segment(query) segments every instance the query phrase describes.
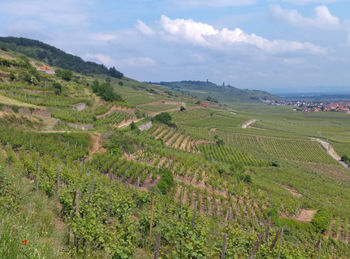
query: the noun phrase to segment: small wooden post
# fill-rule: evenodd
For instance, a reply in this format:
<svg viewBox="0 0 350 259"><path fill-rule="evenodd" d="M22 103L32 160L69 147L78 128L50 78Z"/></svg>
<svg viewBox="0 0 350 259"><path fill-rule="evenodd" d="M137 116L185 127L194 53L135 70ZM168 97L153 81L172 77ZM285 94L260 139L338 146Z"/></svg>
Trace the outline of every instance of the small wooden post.
<svg viewBox="0 0 350 259"><path fill-rule="evenodd" d="M156 242L156 249L154 259L158 259L159 258L160 250L160 245L161 233L162 232L158 231Z"/></svg>
<svg viewBox="0 0 350 259"><path fill-rule="evenodd" d="M257 240L254 246L250 256L250 259L254 259L255 255L257 252L259 248L264 236L264 232L261 232L259 235Z"/></svg>
<svg viewBox="0 0 350 259"><path fill-rule="evenodd" d="M107 221L110 216L111 204L111 193L109 193L109 197L107 211Z"/></svg>
<svg viewBox="0 0 350 259"><path fill-rule="evenodd" d="M153 224L153 218L154 202L154 188L152 188L151 197L151 212L150 223L150 227L149 236L151 239L152 234Z"/></svg>
<svg viewBox="0 0 350 259"><path fill-rule="evenodd" d="M283 239L283 227L281 233L281 234L279 242L278 258L279 259L280 259L281 248Z"/></svg>
<svg viewBox="0 0 350 259"><path fill-rule="evenodd" d="M182 191L181 189L180 193L180 197L179 212L179 220L181 220L182 206L182 194L183 196Z"/></svg>
<svg viewBox="0 0 350 259"><path fill-rule="evenodd" d="M231 209L230 207L228 214L227 224L227 228L225 233L224 236L223 244L222 248L221 259L224 259L225 258L226 250L226 245L228 234L229 229L230 225L231 215Z"/></svg>
<svg viewBox="0 0 350 259"><path fill-rule="evenodd" d="M74 207L76 212L76 201L77 191L74 191L73 195L72 204L73 205L71 205L74 210ZM70 245L70 236L71 236L70 232L71 230L70 225L68 225L67 236L67 245ZM72 220L75 214L75 212L73 211L70 216L70 220Z"/></svg>
<svg viewBox="0 0 350 259"><path fill-rule="evenodd" d="M60 175L61 165L58 165L57 168L56 182L56 186L55 195L56 199L58 199L59 192L60 180Z"/></svg>
<svg viewBox="0 0 350 259"><path fill-rule="evenodd" d="M90 174L89 169L87 169L86 172L86 181L88 181ZM84 164L84 166L85 166L85 165Z"/></svg>
<svg viewBox="0 0 350 259"><path fill-rule="evenodd" d="M318 245L318 259L322 258L321 257L321 238L319 238Z"/></svg>
<svg viewBox="0 0 350 259"><path fill-rule="evenodd" d="M266 232L265 238L265 242L268 242L269 233L270 229L271 216L270 215L267 221Z"/></svg>
<svg viewBox="0 0 350 259"><path fill-rule="evenodd" d="M75 193L75 215L78 215L79 214L80 206L80 193L79 188Z"/></svg>
<svg viewBox="0 0 350 259"><path fill-rule="evenodd" d="M195 223L196 214L197 208L197 199L195 199L195 205L193 214L192 223L192 231L194 229Z"/></svg>
<svg viewBox="0 0 350 259"><path fill-rule="evenodd" d="M272 251L274 249L275 245L277 242L280 235L281 235L282 229L279 229L277 232L275 237L270 247L270 251Z"/></svg>
<svg viewBox="0 0 350 259"><path fill-rule="evenodd" d="M38 161L36 164L37 170L36 180L36 184L35 188L37 192L39 188L40 174L40 164Z"/></svg>
<svg viewBox="0 0 350 259"><path fill-rule="evenodd" d="M95 185L95 176L93 176L92 185L91 183L90 192L90 198L93 194Z"/></svg>

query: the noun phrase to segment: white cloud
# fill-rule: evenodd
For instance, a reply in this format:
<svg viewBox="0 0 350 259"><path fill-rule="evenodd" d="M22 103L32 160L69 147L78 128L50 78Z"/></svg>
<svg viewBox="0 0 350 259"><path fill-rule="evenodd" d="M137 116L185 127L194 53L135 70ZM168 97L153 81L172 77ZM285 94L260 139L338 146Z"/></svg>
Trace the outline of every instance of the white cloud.
<svg viewBox="0 0 350 259"><path fill-rule="evenodd" d="M326 6L317 6L315 9L315 18L307 18L302 16L297 10L291 9L284 9L278 5L274 5L270 7L270 13L273 18L295 26L304 27L312 27L322 29L327 29L336 28L340 26L340 22L338 17L332 15L329 10Z"/></svg>
<svg viewBox="0 0 350 259"><path fill-rule="evenodd" d="M148 26L140 20L138 20L136 25L136 29L142 33L146 35L150 35L154 34L154 31Z"/></svg>
<svg viewBox="0 0 350 259"><path fill-rule="evenodd" d="M340 0L282 0L285 2L292 4L298 5L315 4L325 4L338 2Z"/></svg>
<svg viewBox="0 0 350 259"><path fill-rule="evenodd" d="M16 0L12 1L0 1L0 11L9 14L15 17L29 17L39 19L48 23L56 25L73 26L86 26L88 19L88 13L85 9L87 2L83 2L76 0L62 0L58 3L55 1L33 0Z"/></svg>
<svg viewBox="0 0 350 259"><path fill-rule="evenodd" d="M284 58L282 61L282 63L289 65L297 65L305 63L303 62L305 61L301 58Z"/></svg>
<svg viewBox="0 0 350 259"><path fill-rule="evenodd" d="M108 67L115 66L115 61L110 57L106 55L98 53L89 53L87 54L83 55L84 59L92 61L99 63L101 63Z"/></svg>
<svg viewBox="0 0 350 259"><path fill-rule="evenodd" d="M273 54L289 52L304 51L315 54L324 54L326 51L320 47L307 42L288 41L282 40L269 40L254 34L250 34L246 33L239 28L232 30L225 28L220 30L215 28L211 25L199 22L196 22L190 19L187 20L183 19L175 19L173 20L163 14L160 22L162 29L162 34L166 39L179 42L183 42L185 41L194 45L217 49L226 50L231 47L236 47L247 46L254 47L268 53Z"/></svg>
<svg viewBox="0 0 350 259"><path fill-rule="evenodd" d="M257 0L176 0L176 4L178 4L189 7L196 7L200 6L201 7L205 6L214 7L221 7L244 6L256 4Z"/></svg>
<svg viewBox="0 0 350 259"><path fill-rule="evenodd" d="M157 63L151 58L149 57L130 57L122 60L121 63L126 66L135 67L146 67L153 66Z"/></svg>
<svg viewBox="0 0 350 259"><path fill-rule="evenodd" d="M93 40L100 41L110 41L116 38L116 35L111 33L91 33L90 35L89 33L89 38Z"/></svg>

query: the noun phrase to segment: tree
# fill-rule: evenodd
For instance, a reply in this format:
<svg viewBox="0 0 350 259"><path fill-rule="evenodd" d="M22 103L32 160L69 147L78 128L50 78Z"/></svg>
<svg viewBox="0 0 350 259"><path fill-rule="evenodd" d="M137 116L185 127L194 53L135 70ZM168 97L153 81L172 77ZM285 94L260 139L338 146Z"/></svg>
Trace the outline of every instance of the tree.
<svg viewBox="0 0 350 259"><path fill-rule="evenodd" d="M11 72L10 75L10 80L12 81L16 78L13 72Z"/></svg>
<svg viewBox="0 0 350 259"><path fill-rule="evenodd" d="M166 194L174 184L174 181L173 176L171 171L167 169L166 169L161 172L161 176L162 176L160 181L159 181L157 186L159 190L160 190L162 194Z"/></svg>
<svg viewBox="0 0 350 259"><path fill-rule="evenodd" d="M224 145L224 141L222 139L218 139L216 142L216 144L220 146L220 145Z"/></svg>
<svg viewBox="0 0 350 259"><path fill-rule="evenodd" d="M54 90L56 95L60 95L62 92L62 85L60 83L56 82L54 82L53 85Z"/></svg>
<svg viewBox="0 0 350 259"><path fill-rule="evenodd" d="M162 123L167 124L169 125L172 119L171 115L167 112L163 112L159 114L154 117L155 120Z"/></svg>
<svg viewBox="0 0 350 259"><path fill-rule="evenodd" d="M66 81L70 81L72 79L73 73L72 71L68 70L61 69L57 69L56 71L56 75Z"/></svg>
<svg viewBox="0 0 350 259"><path fill-rule="evenodd" d="M116 78L121 79L123 77L123 73L122 73L117 70L116 69L115 67L111 67L109 70L109 75Z"/></svg>

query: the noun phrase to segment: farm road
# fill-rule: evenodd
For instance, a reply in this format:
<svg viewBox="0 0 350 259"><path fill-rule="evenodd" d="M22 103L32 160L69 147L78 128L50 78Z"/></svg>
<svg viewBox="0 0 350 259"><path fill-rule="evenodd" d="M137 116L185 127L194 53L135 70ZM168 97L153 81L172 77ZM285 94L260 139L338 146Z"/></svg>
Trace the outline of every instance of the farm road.
<svg viewBox="0 0 350 259"><path fill-rule="evenodd" d="M342 161L341 162L341 157L339 156L335 150L331 145L331 144L323 140L319 139L314 139L323 146L327 151L330 156L331 156L341 164L345 167L348 168L349 168L347 164Z"/></svg>

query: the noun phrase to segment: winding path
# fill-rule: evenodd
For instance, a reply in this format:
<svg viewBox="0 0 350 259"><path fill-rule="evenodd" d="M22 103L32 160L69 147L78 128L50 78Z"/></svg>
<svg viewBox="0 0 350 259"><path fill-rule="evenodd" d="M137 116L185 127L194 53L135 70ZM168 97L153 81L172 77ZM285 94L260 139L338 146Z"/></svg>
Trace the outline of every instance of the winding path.
<svg viewBox="0 0 350 259"><path fill-rule="evenodd" d="M243 123L242 125L242 129L245 129L249 127L249 126L257 121L256 119L253 119L249 120Z"/></svg>
<svg viewBox="0 0 350 259"><path fill-rule="evenodd" d="M349 168L349 165L346 163L342 161L341 162L341 157L339 155L331 145L331 144L323 140L316 138L312 138L315 140L323 146L327 151L330 156L331 156L341 164L345 167L348 168Z"/></svg>

